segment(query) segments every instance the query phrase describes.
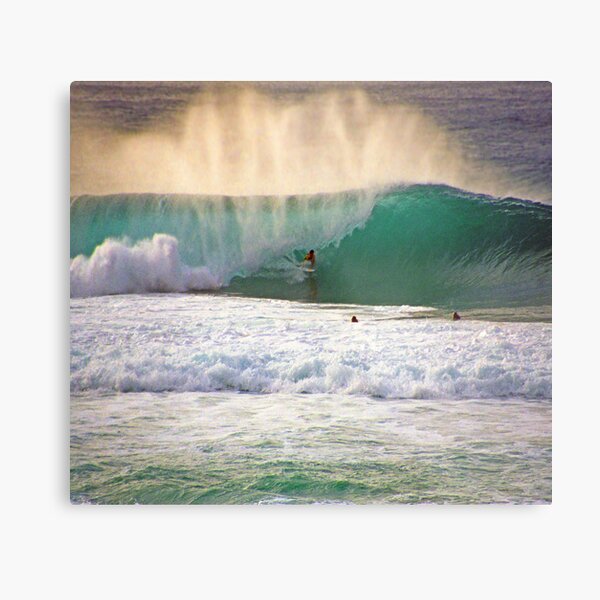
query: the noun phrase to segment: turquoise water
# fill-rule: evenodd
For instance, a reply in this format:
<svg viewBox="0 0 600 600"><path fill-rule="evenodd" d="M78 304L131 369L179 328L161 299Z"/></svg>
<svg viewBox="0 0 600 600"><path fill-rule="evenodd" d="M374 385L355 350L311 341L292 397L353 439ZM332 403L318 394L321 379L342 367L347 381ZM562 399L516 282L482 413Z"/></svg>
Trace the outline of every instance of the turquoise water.
<svg viewBox="0 0 600 600"><path fill-rule="evenodd" d="M234 393L192 394L72 394L71 463L71 501L110 504L150 503L155 504L337 503L547 503L551 501L551 402L546 400L488 400L472 401L380 400L364 397L340 397L329 395L257 395Z"/></svg>
<svg viewBox="0 0 600 600"><path fill-rule="evenodd" d="M207 294L134 294L72 299L71 304L71 495L74 502L111 503L304 503L327 502L364 503L474 503L497 502L544 503L551 501L551 323L534 321L536 314L506 322L507 311L500 312L492 322L468 313L458 323L429 308L332 305Z"/></svg>
<svg viewBox="0 0 600 600"><path fill-rule="evenodd" d="M130 246L159 234L167 234L175 239L181 262L189 267L206 267L228 293L331 303L352 303L382 305L426 305L460 309L490 307L550 305L551 301L552 210L548 205L514 199L496 199L443 186L421 185L384 190L310 196L246 198L144 195L84 196L71 201L71 256L89 256L109 238L123 240ZM310 246L317 250L317 272L309 278L296 269ZM94 278L116 279L110 270L116 260L104 262ZM151 283L163 276L158 266L147 276ZM131 279L139 277L139 268L131 267Z"/></svg>

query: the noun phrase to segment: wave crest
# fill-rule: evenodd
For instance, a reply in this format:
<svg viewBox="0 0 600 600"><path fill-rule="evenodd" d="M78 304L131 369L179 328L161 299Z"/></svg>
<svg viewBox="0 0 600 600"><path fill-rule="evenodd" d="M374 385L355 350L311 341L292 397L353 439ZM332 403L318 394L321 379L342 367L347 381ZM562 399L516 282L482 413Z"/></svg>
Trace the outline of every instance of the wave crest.
<svg viewBox="0 0 600 600"><path fill-rule="evenodd" d="M179 252L178 240L167 234L155 234L152 239L142 240L132 246L125 241L109 239L95 249L90 258L80 255L72 260L70 270L71 297L80 297L113 294L156 292L182 292L191 290L214 289L221 286L221 282L205 267L192 268L182 263Z"/></svg>

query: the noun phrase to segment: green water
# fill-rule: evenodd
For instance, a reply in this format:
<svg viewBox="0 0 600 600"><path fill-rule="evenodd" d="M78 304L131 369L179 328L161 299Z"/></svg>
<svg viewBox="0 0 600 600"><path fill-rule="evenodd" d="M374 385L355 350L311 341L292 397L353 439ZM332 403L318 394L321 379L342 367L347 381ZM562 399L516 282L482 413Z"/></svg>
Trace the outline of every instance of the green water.
<svg viewBox="0 0 600 600"><path fill-rule="evenodd" d="M309 196L248 198L188 196L124 195L100 197L86 196L73 199L71 206L71 256L89 255L108 238L116 238L133 244L163 232L178 240L178 251L185 265L207 267L230 294L332 303L429 306L459 309L551 305L552 207L515 199L496 199L438 185L418 185L403 188ZM307 276L297 268L309 248L317 250L317 271Z"/></svg>
<svg viewBox="0 0 600 600"><path fill-rule="evenodd" d="M551 501L551 401L513 400L450 401L400 400L396 401L322 395L258 395L234 393L112 394L77 394L72 395L71 458L71 496L73 503L140 504L369 503L547 503Z"/></svg>

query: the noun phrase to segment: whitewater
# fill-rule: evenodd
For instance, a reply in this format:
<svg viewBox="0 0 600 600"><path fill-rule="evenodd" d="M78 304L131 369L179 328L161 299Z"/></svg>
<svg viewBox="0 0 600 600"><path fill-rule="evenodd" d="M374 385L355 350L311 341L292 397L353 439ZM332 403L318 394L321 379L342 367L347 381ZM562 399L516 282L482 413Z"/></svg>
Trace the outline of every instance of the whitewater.
<svg viewBox="0 0 600 600"><path fill-rule="evenodd" d="M484 320L473 317L456 322L426 307L385 307L318 304L203 294L135 294L73 299L71 305L71 481L73 502L130 503L359 503L419 502L450 503L496 502L543 503L551 500L551 325L547 322Z"/></svg>
<svg viewBox="0 0 600 600"><path fill-rule="evenodd" d="M323 91L318 84L229 85L90 83L72 87L72 177L70 249L71 501L78 503L550 503L552 498L552 242L550 88L544 83L414 84L333 84ZM309 248L317 251L317 271L308 274L298 267Z"/></svg>
<svg viewBox="0 0 600 600"><path fill-rule="evenodd" d="M179 295L104 297L89 301L72 301L72 366L71 389L77 392L94 390L123 392L214 391L359 394L382 398L550 398L551 335L549 323L488 323L477 321L448 322L424 307L381 307L328 305L325 310L314 304L199 294L191 296ZM129 323L128 317L132 310L136 316L135 323ZM351 323L351 316L357 316L359 323Z"/></svg>

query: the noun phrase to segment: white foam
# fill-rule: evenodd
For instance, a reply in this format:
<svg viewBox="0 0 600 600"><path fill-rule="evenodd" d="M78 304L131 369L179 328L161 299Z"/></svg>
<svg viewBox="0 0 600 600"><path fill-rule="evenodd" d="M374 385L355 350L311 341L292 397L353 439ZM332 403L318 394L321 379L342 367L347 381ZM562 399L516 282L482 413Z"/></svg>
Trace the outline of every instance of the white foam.
<svg viewBox="0 0 600 600"><path fill-rule="evenodd" d="M72 300L71 328L72 357L71 386L73 391L104 390L127 392L197 391L202 392L225 390L261 393L327 393L365 395L386 398L551 398L551 325L546 323L489 323L463 320L459 322L430 319L380 320L382 309L362 308L358 323L349 323L357 307L328 309L288 302L215 296L160 296L104 297ZM389 307L389 317L402 311L402 307Z"/></svg>
<svg viewBox="0 0 600 600"><path fill-rule="evenodd" d="M151 240L143 240L132 246L126 242L109 239L97 247L91 257L79 256L71 261L70 272L71 297L78 297L111 294L180 291L214 289L220 287L221 283L206 267L192 268L182 263L179 253L177 238L164 234L155 234Z"/></svg>

